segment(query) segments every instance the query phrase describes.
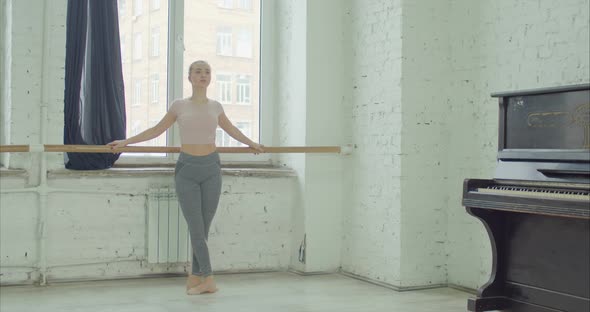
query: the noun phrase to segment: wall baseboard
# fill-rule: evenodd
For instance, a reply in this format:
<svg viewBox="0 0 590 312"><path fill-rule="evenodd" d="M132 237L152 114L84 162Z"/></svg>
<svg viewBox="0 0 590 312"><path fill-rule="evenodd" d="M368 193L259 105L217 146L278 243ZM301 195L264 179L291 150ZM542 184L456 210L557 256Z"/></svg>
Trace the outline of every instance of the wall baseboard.
<svg viewBox="0 0 590 312"><path fill-rule="evenodd" d="M439 284L425 285L402 287L376 280L344 271L340 271L339 274L376 285L387 288L397 291L401 292L406 291L421 290L447 287L447 284Z"/></svg>
<svg viewBox="0 0 590 312"><path fill-rule="evenodd" d="M337 274L340 272L338 271L331 271L333 272L328 271L324 271L306 272L290 268L287 271L298 275L305 276L320 275L333 274Z"/></svg>
<svg viewBox="0 0 590 312"><path fill-rule="evenodd" d="M475 295L477 295L477 289L470 288L463 286L458 285L450 283L449 284L448 282L447 287L461 291Z"/></svg>

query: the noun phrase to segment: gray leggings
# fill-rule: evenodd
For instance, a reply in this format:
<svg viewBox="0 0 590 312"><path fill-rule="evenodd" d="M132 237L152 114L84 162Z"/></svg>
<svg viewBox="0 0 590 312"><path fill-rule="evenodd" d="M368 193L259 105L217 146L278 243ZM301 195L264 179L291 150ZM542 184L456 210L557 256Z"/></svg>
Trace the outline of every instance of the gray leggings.
<svg viewBox="0 0 590 312"><path fill-rule="evenodd" d="M189 229L192 247L192 274L205 277L211 275L212 271L207 243L209 230L217 208L220 196L221 188L221 176L219 153L215 152L208 155L202 156L196 156L184 153L180 153L175 170L175 182L178 199Z"/></svg>

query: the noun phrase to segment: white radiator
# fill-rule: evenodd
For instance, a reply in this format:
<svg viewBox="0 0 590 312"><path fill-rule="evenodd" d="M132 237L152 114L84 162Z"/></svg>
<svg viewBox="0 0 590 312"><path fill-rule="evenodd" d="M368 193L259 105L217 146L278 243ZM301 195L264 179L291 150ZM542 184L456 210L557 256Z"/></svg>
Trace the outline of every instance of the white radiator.
<svg viewBox="0 0 590 312"><path fill-rule="evenodd" d="M179 206L174 188L150 188L148 198L148 263L167 263L190 262L191 252L190 240L186 223Z"/></svg>

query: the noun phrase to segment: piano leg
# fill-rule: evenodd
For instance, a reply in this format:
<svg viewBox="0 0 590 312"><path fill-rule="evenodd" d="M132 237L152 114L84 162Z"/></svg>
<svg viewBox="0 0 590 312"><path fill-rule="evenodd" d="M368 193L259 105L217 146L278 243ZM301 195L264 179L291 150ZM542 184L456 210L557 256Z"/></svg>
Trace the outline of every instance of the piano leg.
<svg viewBox="0 0 590 312"><path fill-rule="evenodd" d="M505 310L510 304L505 297L491 297L487 298L468 298L468 311L480 311L501 310Z"/></svg>
<svg viewBox="0 0 590 312"><path fill-rule="evenodd" d="M468 213L481 220L489 235L492 252L492 270L490 278L478 291L477 297L468 301L468 311L507 310L517 312L551 312L555 311L582 312L590 311L590 236L590 223L588 219L514 212L472 207L467 207Z"/></svg>
<svg viewBox="0 0 590 312"><path fill-rule="evenodd" d="M502 214L494 211L467 207L467 212L481 221L486 229L490 240L492 252L492 269L490 279L478 289L478 299L469 299L468 307L469 311L477 311L501 310L510 308L510 302L503 297L505 293L504 288L504 276L506 276L505 270L506 266L498 263L498 250L505 250L505 239L498 237L494 237L495 233L504 233L503 228L505 223ZM491 230L496 228L496 231Z"/></svg>

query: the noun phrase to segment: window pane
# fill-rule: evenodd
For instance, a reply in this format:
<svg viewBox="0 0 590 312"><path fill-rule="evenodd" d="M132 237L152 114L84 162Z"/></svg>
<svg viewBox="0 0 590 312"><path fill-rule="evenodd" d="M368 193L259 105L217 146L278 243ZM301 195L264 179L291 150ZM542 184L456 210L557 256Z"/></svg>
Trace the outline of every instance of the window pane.
<svg viewBox="0 0 590 312"><path fill-rule="evenodd" d="M133 59L136 60L141 60L142 56L142 47L143 49L142 40L142 34L140 33L135 33L134 36L134 44Z"/></svg>
<svg viewBox="0 0 590 312"><path fill-rule="evenodd" d="M242 9L243 10L251 10L252 6L252 0L237 0L238 2L238 8Z"/></svg>
<svg viewBox="0 0 590 312"><path fill-rule="evenodd" d="M142 5L143 7L143 0L134 0L133 7L134 5L133 10L134 14L132 14L136 17L141 15L143 10Z"/></svg>
<svg viewBox="0 0 590 312"><path fill-rule="evenodd" d="M217 54L225 56L232 56L232 31L231 27L223 26L222 27L218 27L217 32Z"/></svg>
<svg viewBox="0 0 590 312"><path fill-rule="evenodd" d="M160 0L151 0L151 10L156 10L160 9Z"/></svg>
<svg viewBox="0 0 590 312"><path fill-rule="evenodd" d="M236 50L236 56L250 58L252 57L252 34L250 30L242 28L237 31Z"/></svg>
<svg viewBox="0 0 590 312"><path fill-rule="evenodd" d="M119 19L123 18L125 16L126 12L126 0L118 0L118 7Z"/></svg>
<svg viewBox="0 0 590 312"><path fill-rule="evenodd" d="M232 6L233 0L218 0L218 6L221 8L231 9L233 5Z"/></svg>
<svg viewBox="0 0 590 312"><path fill-rule="evenodd" d="M207 95L223 104L226 115L237 126L238 121L248 125L245 129L249 130L248 136L255 141L259 141L259 90L260 82L259 78L260 64L260 0L215 0L217 5L211 5L212 1L184 1L184 43L185 47L184 58L184 69L188 70L189 65L196 60L205 60L212 66L212 81ZM216 142L218 146L237 146L239 143L221 131L222 135L218 133ZM188 80L184 79L183 97L191 96L192 88Z"/></svg>
<svg viewBox="0 0 590 312"><path fill-rule="evenodd" d="M151 55L152 57L161 55L160 54L160 27L157 26L152 28L152 40L151 47L152 53Z"/></svg>
<svg viewBox="0 0 590 312"><path fill-rule="evenodd" d="M135 106L140 106L142 98L141 97L142 92L141 91L141 80L137 80L134 84L134 92L132 105Z"/></svg>
<svg viewBox="0 0 590 312"><path fill-rule="evenodd" d="M157 104L159 101L159 78L158 74L153 74L151 80L151 101L149 101L153 104Z"/></svg>
<svg viewBox="0 0 590 312"><path fill-rule="evenodd" d="M225 104L231 104L231 75L223 74L217 74L216 77L217 99L220 103Z"/></svg>
<svg viewBox="0 0 590 312"><path fill-rule="evenodd" d="M120 36L120 43L121 55L121 59L122 63L125 63L126 61L126 37L124 36Z"/></svg>
<svg viewBox="0 0 590 312"><path fill-rule="evenodd" d="M159 27L153 27L151 31L151 57L155 57L159 56L160 46L160 34Z"/></svg>
<svg viewBox="0 0 590 312"><path fill-rule="evenodd" d="M165 115L167 108L166 89L162 90L159 88L167 86L167 54L168 12L167 1L142 0L135 0L129 1L119 0L119 14L124 15L125 3L132 5L133 18L124 18L119 20L120 34L122 41L121 50L128 49L122 55L128 55L128 60L123 59L123 74L125 86L125 90L127 125L127 138L137 134L155 125ZM135 145L152 145L163 146L167 144L166 135L162 133L160 137ZM163 156L166 154L159 154L149 153L144 155L133 153L122 156ZM146 5L151 5L152 10L143 10L144 1ZM155 9L158 4L160 9Z"/></svg>
<svg viewBox="0 0 590 312"><path fill-rule="evenodd" d="M250 103L250 90L251 86L250 81L250 76L248 75L238 75L236 79L236 103L238 104L245 105L249 105Z"/></svg>

